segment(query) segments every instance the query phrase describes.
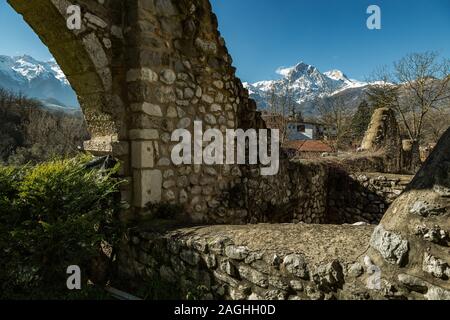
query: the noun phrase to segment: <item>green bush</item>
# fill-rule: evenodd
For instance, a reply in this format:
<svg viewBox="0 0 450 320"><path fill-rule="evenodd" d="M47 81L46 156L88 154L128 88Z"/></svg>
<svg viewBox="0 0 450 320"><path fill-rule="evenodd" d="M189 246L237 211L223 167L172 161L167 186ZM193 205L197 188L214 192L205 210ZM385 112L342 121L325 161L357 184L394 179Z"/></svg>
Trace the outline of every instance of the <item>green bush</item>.
<svg viewBox="0 0 450 320"><path fill-rule="evenodd" d="M12 218L14 215L14 210L16 209L15 200L17 200L17 196L20 182L24 173L23 168L22 170L17 168L9 167L4 167L0 166L0 223L0 229L6 221L2 219ZM9 215L4 215L3 212L7 212L12 213Z"/></svg>
<svg viewBox="0 0 450 320"><path fill-rule="evenodd" d="M118 191L120 181L114 178L117 168L109 170L86 169L86 163L92 159L86 156L67 160L56 160L31 167L14 168L10 167L0 167L0 298L66 299L91 297L92 287L87 286L87 280L92 278L97 272L93 266L106 259L102 249L106 246L114 248L120 238L120 232L117 214L120 209L120 197ZM83 276L83 291L69 291L66 286L67 275L66 270L69 265L79 265Z"/></svg>

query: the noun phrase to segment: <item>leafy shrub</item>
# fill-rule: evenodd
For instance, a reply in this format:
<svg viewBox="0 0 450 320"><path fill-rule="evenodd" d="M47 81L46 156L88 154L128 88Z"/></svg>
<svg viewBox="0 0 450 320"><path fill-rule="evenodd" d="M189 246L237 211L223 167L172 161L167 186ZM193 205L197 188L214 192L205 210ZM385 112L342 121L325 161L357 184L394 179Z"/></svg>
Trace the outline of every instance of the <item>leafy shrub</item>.
<svg viewBox="0 0 450 320"><path fill-rule="evenodd" d="M10 167L4 167L0 166L0 222L6 222L1 219L7 219L13 215L3 215L2 212L8 212L12 213L15 209L15 205L14 200L17 199L19 184L22 178L24 171L16 168Z"/></svg>
<svg viewBox="0 0 450 320"><path fill-rule="evenodd" d="M86 163L92 158L86 157L79 157L74 159L64 160L56 160L31 167L16 168L8 167L0 167L0 298L48 298L57 299L90 297L93 288L86 286L88 280L96 273L92 269L93 262L104 261L105 256L101 248L107 244L114 248L120 237L119 224L117 214L120 209L120 198L118 198L118 187L120 183L114 176L117 171L117 167L108 171L92 169L86 169ZM81 293L69 291L66 286L67 275L66 270L69 265L78 265L82 269L84 289Z"/></svg>

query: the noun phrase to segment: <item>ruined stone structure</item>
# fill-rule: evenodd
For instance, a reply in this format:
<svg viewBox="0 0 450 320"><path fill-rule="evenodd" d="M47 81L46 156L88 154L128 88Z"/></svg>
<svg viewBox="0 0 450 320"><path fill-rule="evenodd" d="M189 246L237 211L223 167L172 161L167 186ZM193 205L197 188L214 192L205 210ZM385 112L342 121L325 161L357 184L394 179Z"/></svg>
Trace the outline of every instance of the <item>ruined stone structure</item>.
<svg viewBox="0 0 450 320"><path fill-rule="evenodd" d="M337 224L363 222L373 224L378 224L384 215L391 203L404 191L411 180L413 176L405 175L398 175L379 173L355 173L350 175L340 170L334 170L327 183L328 188L327 191L328 197L327 222Z"/></svg>
<svg viewBox="0 0 450 320"><path fill-rule="evenodd" d="M395 173L401 173L403 168L402 157L402 141L398 124L393 110L388 108L380 108L375 110L361 146L362 151L377 152L382 153L384 172Z"/></svg>
<svg viewBox="0 0 450 320"><path fill-rule="evenodd" d="M383 278L394 287L394 283L399 283L412 298L450 299L450 264L448 247L450 242L449 234L450 226L450 128L443 136L435 149L408 187L404 194L393 203L372 236L370 255L378 266L387 273Z"/></svg>
<svg viewBox="0 0 450 320"><path fill-rule="evenodd" d="M248 213L242 207L234 213L227 207L228 219L216 215L223 211L217 198L241 182L242 170L236 166L176 166L171 163L170 156L171 149L175 143L170 142L172 132L178 128L189 129L193 135L193 121L202 121L205 129L216 128L224 132L228 128L258 128L264 125L256 110L256 104L249 99L231 64L232 60L218 31L217 21L207 0L185 0L181 1L159 0L96 1L38 0L29 1L9 0L10 5L20 13L48 47L61 67L77 94L93 139L85 144L87 149L99 153L111 153L122 161L123 175L130 183L123 191L123 199L129 202L138 211L145 209L148 203L181 203L191 220L199 222L209 222L242 220ZM80 5L83 21L81 30L69 30L66 24L68 17L67 8L73 4Z"/></svg>
<svg viewBox="0 0 450 320"><path fill-rule="evenodd" d="M122 277L151 283L155 281L160 284L163 291L173 287L177 298L184 298L190 295L200 299L314 299L407 299L450 300L450 263L448 251L450 223L450 128L424 166L403 194L395 200L378 226L323 225L291 224L232 226L214 226L208 227L132 230L128 244L127 256L122 256Z"/></svg>
<svg viewBox="0 0 450 320"><path fill-rule="evenodd" d="M345 196L350 190L337 183L341 178L326 163L294 163L282 159L280 175L261 178L258 167L230 165L218 166L174 166L170 160L172 130L179 128L189 129L193 134L193 122L200 119L206 129L264 128L264 124L235 73L231 58L217 29L217 21L208 0L28 0L8 0L38 34L51 51L77 93L92 136L86 148L102 153L111 153L122 162L122 174L130 182L123 191L123 199L132 204L131 213L142 213L150 202L180 204L191 222L238 224L266 222L291 224L195 227L181 229L157 223L141 224L130 230L119 257L119 277L133 280L141 286L156 282L175 288L181 299L192 293L199 298L258 299L307 299L450 298L448 248L450 179L450 130L446 135L408 189L392 205L379 226L309 225L300 222L314 223L371 222L380 220L380 211L368 216L365 207L374 203L360 186L367 182L352 179L360 195L362 208L354 212L346 209L350 202ZM398 129L390 110L378 110L364 147L396 151L401 149L401 141L395 138L385 143L387 137L397 137ZM66 25L67 9L70 4L80 5L83 19L82 30L69 30ZM395 173L402 161L397 152L386 152L386 167ZM378 204L389 205L385 197ZM330 206L339 208L330 215Z"/></svg>

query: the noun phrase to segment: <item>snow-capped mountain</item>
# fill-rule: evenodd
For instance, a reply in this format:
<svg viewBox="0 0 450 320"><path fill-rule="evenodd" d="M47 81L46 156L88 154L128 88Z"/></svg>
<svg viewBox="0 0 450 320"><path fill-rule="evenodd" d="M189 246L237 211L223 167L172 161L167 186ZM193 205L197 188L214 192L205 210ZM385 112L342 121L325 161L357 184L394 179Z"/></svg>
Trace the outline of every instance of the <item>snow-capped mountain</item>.
<svg viewBox="0 0 450 320"><path fill-rule="evenodd" d="M42 100L46 105L46 101L51 101L54 105L56 100L61 107L79 107L76 95L59 66L54 60L43 62L37 60L30 56L26 55L13 57L0 55L0 87L15 92L20 92L28 97Z"/></svg>
<svg viewBox="0 0 450 320"><path fill-rule="evenodd" d="M334 70L322 73L314 66L302 62L292 67L278 69L277 73L283 77L278 80L261 81L252 84L248 83L243 84L249 91L250 97L256 101L259 109L263 110L269 108L271 99L275 96L281 98L289 97L303 113L314 114L312 102L318 98L333 96L351 89L353 95L359 91L364 92L362 90L369 84L348 78L342 71Z"/></svg>

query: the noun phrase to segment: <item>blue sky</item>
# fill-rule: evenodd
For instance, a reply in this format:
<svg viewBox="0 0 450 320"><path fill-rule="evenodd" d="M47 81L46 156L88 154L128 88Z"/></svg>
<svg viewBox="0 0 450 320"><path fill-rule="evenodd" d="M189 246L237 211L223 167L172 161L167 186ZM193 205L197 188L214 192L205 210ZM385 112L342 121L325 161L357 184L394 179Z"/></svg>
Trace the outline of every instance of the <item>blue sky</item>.
<svg viewBox="0 0 450 320"><path fill-rule="evenodd" d="M437 51L450 59L450 0L265 0L211 0L214 10L218 16L220 29L226 41L241 80L250 82L276 78L275 70L282 66L290 66L301 61L317 66L322 72L332 69L340 69L353 78L363 80L378 66L392 63L408 53L430 50ZM35 34L7 4L5 0L0 0L0 54L13 55L28 54L38 59L47 60L51 58L50 53ZM366 26L366 8L372 4L380 5L382 12L382 30L368 30Z"/></svg>
<svg viewBox="0 0 450 320"><path fill-rule="evenodd" d="M275 70L281 66L289 66L301 61L314 65L323 72L333 69L340 69L349 76L363 81L377 66L389 64L408 53L430 50L438 51L450 59L450 0L442 0L315 0L212 0L214 10L218 16L220 29L227 43L239 75L243 80L252 82L276 77ZM382 13L382 30L370 30L366 28L367 7L372 4L380 5Z"/></svg>
<svg viewBox="0 0 450 320"><path fill-rule="evenodd" d="M0 55L8 55L12 56L17 55L28 54L39 60L49 60L52 56L46 47L42 43L32 29L23 21L22 17L13 10L6 2L6 0L0 0Z"/></svg>

